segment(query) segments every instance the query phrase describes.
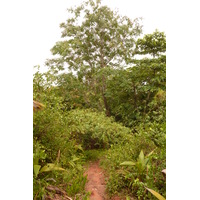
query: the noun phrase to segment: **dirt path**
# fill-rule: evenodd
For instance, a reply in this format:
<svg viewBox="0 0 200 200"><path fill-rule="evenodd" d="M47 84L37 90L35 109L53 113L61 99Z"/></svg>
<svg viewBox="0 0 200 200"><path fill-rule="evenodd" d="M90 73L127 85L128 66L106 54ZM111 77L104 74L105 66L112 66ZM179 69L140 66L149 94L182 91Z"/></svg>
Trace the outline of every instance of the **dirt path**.
<svg viewBox="0 0 200 200"><path fill-rule="evenodd" d="M89 167L86 172L87 178L88 181L87 181L85 189L87 190L85 191L91 192L90 200L105 200L106 198L106 191L105 179L104 174L102 170L99 166L99 161L95 161L90 164Z"/></svg>

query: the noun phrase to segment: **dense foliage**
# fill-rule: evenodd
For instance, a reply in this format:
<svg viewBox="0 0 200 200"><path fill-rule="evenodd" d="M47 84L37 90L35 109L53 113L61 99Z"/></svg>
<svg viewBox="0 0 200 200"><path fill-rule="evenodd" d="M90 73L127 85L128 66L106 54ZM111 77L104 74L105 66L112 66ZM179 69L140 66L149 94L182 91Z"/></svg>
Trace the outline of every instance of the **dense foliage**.
<svg viewBox="0 0 200 200"><path fill-rule="evenodd" d="M34 174L33 178L34 194L34 199L50 198L53 192L48 190L48 186L58 186L74 199L86 199L89 195L84 190L86 179L83 166L94 156L102 160L101 165L107 170L107 190L110 196L116 194L127 197L127 199L152 199L156 198L146 188L152 189L166 197L166 181L161 171L166 168L166 57L165 53L166 47L166 41L165 34L157 30L151 34L141 36L142 29L138 19L132 20L127 17L123 17L106 6L101 6L101 2L89 0L78 7L69 9L71 16L66 22L61 24L63 41L58 41L51 51L56 57L47 61L48 71L42 74L39 69L35 73L33 79L33 98L45 105L42 110L34 112L33 131L34 142L33 147L33 165Z"/></svg>
<svg viewBox="0 0 200 200"><path fill-rule="evenodd" d="M87 149L108 148L113 144L123 143L124 142L129 139L128 134L130 133L130 129L127 128L117 123L111 118L106 118L105 114L102 113L92 112L88 110L74 110L70 112L67 118L68 120L67 124L69 128L70 132L77 141L83 145L84 149Z"/></svg>

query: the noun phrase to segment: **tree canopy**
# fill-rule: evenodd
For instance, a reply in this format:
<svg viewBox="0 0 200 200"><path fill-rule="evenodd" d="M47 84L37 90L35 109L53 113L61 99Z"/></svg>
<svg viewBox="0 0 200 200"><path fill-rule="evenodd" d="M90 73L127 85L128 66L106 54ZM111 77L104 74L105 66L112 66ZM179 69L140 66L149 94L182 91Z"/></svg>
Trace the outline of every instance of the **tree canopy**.
<svg viewBox="0 0 200 200"><path fill-rule="evenodd" d="M106 6L101 6L101 1L92 2L94 1L87 1L77 8L67 10L73 15L65 23L61 23L60 27L63 29L62 33L63 41L58 41L51 51L52 51L53 55L58 55L58 58L49 60L46 64L54 69L63 70L66 66L70 69L75 71L80 79L82 79L92 88L96 91L101 94L101 97L104 103L104 107L108 116L110 116L111 112L105 94L107 87L108 72L112 69L118 69L126 67L132 62L136 45L136 38L142 33L142 27L139 23L139 19L132 20L125 16L121 16L116 12L114 12Z"/></svg>

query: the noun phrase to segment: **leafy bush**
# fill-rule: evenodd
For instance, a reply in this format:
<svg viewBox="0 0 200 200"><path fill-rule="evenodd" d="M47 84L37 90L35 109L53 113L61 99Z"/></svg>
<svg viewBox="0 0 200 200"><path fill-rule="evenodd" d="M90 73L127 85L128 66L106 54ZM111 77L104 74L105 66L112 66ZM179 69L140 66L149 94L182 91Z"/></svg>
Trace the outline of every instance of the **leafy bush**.
<svg viewBox="0 0 200 200"><path fill-rule="evenodd" d="M76 109L69 112L67 116L67 126L72 138L76 139L79 143L83 145L84 149L105 148L107 148L111 146L111 144L117 144L125 141L129 139L131 133L130 129L125 127L118 123L114 122L114 120L115 119L106 117L104 113L98 113L88 109L89 110L80 110Z"/></svg>
<svg viewBox="0 0 200 200"><path fill-rule="evenodd" d="M83 175L83 169L82 164L84 160L83 150L80 145L77 144L75 140L71 139L68 129L66 121L66 114L63 109L63 99L56 94L56 88L49 84L48 84L47 80L51 80L50 74L46 74L46 79L44 74L36 73L34 77L34 97L46 106L43 110L34 113L33 119L33 123L34 149L34 153L33 157L34 161L34 172L35 174L33 178L33 191L35 199L42 199L47 192L45 188L50 184L59 186L60 183L69 194L75 195L76 192L80 193L84 193L85 178ZM63 168L66 170L59 171L55 171L55 169L61 169ZM64 181L68 179L70 180L68 183Z"/></svg>
<svg viewBox="0 0 200 200"><path fill-rule="evenodd" d="M166 122L160 123L155 122L157 121L152 122L146 121L143 125L143 123L135 127L135 131L137 134L138 135L143 135L149 140L153 141L156 146L159 147L165 148L166 144Z"/></svg>
<svg viewBox="0 0 200 200"><path fill-rule="evenodd" d="M166 153L164 148L157 147L145 134L141 134L133 137L130 141L123 145L116 145L109 149L101 163L106 169L108 173L107 190L111 196L116 193L128 194L130 196L135 197L138 199L155 199L145 188L145 186L151 188L158 192L165 197L165 193L166 189L165 186L166 182L161 172L166 166L165 159Z"/></svg>

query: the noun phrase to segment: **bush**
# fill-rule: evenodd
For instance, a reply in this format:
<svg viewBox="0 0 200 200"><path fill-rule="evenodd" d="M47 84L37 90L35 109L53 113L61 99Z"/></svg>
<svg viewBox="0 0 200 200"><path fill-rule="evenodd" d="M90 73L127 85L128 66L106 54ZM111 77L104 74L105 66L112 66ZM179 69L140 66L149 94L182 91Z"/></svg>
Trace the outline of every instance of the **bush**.
<svg viewBox="0 0 200 200"><path fill-rule="evenodd" d="M67 126L70 132L72 138L76 139L78 143L82 144L85 150L86 149L90 149L107 148L111 146L113 144L118 144L127 140L128 141L131 133L130 129L125 127L118 123L114 122L114 120L115 119L106 117L104 113L98 113L88 109L86 110L80 110L76 109L69 112L67 118Z"/></svg>
<svg viewBox="0 0 200 200"><path fill-rule="evenodd" d="M111 149L109 149L101 163L108 173L107 190L111 196L116 193L124 193L129 195L138 199L155 199L155 197L148 192L145 188L145 186L153 189L158 192L162 195L165 196L166 187L165 186L166 182L161 171L166 168L166 159L165 161L166 153L164 147L157 147L154 142L147 137L144 133L140 133L139 135L135 136L128 142L122 145L121 144L113 146Z"/></svg>
<svg viewBox="0 0 200 200"><path fill-rule="evenodd" d="M83 149L80 144L79 146L76 141L72 139L68 130L66 118L66 114L63 110L62 99L51 93L51 89L47 90L39 95L40 101L46 106L43 110L34 113L33 122L34 149L34 161L41 165L41 168L45 166L49 163L56 164L65 169L65 171L56 171L54 170L42 173L37 174L37 178L34 174L33 181L33 192L35 199L43 199L47 192L45 188L49 185L55 185L59 187L60 183L63 189L73 196L77 193L81 194L84 192L84 188L86 179L83 175L84 170L82 166L84 159ZM66 180L71 180L67 182Z"/></svg>

